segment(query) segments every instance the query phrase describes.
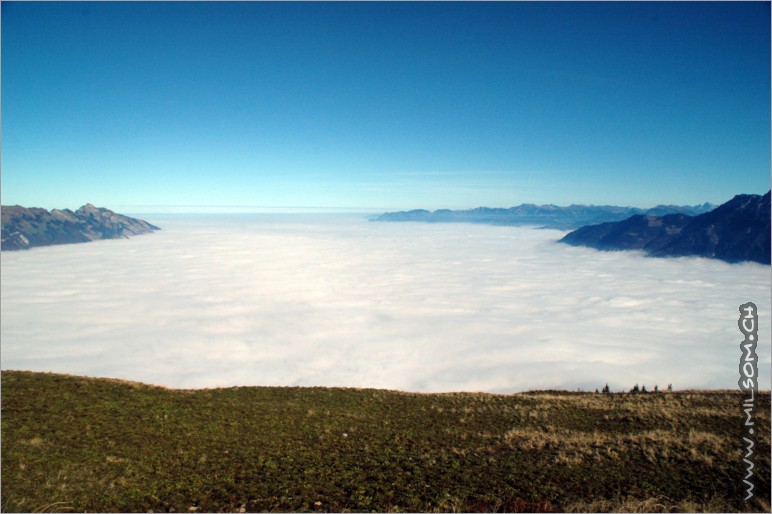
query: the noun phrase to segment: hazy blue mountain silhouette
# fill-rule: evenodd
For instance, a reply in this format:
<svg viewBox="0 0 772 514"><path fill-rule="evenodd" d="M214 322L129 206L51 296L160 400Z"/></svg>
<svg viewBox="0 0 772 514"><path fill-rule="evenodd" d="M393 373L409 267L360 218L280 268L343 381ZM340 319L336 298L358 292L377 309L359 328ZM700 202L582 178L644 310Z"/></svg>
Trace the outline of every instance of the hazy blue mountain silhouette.
<svg viewBox="0 0 772 514"><path fill-rule="evenodd" d="M631 207L583 205L573 205L567 206L524 204L509 208L494 208L482 207L466 210L453 210L443 209L432 211L422 209L384 213L371 219L372 221L391 222L427 222L431 223L456 222L478 223L500 225L529 225L545 228L551 228L567 230L590 224L623 220L633 215L642 214L663 215L677 213L697 215L711 210L714 206L707 204L687 206L660 205L650 209L642 209Z"/></svg>
<svg viewBox="0 0 772 514"><path fill-rule="evenodd" d="M593 247L602 250L642 250L653 256L699 256L719 259L730 262L753 261L770 265L770 221L772 217L770 209L770 191L763 195L740 194L711 211L695 216L683 214L673 214L664 216L636 215L622 221L606 223L582 227L566 235L559 241L570 244Z"/></svg>

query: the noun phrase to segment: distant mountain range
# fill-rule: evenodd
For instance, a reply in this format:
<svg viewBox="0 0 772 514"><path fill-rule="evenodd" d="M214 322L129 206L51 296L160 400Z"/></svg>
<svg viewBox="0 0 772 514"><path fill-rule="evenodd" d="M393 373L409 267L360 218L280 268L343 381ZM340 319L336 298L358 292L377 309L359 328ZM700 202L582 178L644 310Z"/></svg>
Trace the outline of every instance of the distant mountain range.
<svg viewBox="0 0 772 514"><path fill-rule="evenodd" d="M660 216L678 213L692 215L697 215L710 211L715 206L707 203L700 205L686 206L661 205L648 209L630 207L583 205L571 205L567 207L548 205L523 204L509 208L491 208L483 207L467 210L453 210L443 209L430 211L423 209L385 213L371 219L371 221L390 222L427 222L431 223L450 222L461 222L519 226L526 225L565 230L575 229L586 225L623 220L634 215L649 215Z"/></svg>
<svg viewBox="0 0 772 514"><path fill-rule="evenodd" d="M605 223L580 228L566 235L559 241L573 245L587 246L603 250L642 250L653 256L700 256L720 259L729 262L752 261L770 265L770 221L772 217L770 209L770 191L764 195L738 195L729 201L708 212L694 216L686 214L670 214L662 216L648 215L635 215L622 221Z"/></svg>
<svg viewBox="0 0 772 514"><path fill-rule="evenodd" d="M19 206L1 206L2 231L1 250L14 250L27 249L32 247L85 242L102 239L126 238L133 235L148 233L160 228L141 220L118 214L110 210L87 204L75 211L55 209L51 211L41 208L27 208Z"/></svg>

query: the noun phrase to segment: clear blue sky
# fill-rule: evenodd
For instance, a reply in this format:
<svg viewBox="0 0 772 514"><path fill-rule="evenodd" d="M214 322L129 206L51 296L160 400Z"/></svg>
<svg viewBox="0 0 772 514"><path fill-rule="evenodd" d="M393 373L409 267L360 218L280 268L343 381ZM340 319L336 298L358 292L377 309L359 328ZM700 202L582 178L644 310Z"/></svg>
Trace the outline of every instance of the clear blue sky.
<svg viewBox="0 0 772 514"><path fill-rule="evenodd" d="M739 193L765 193L770 187L770 4L766 2L546 3L100 3L2 2L2 204L76 208L86 202L131 212L172 211L183 206L265 206L373 209L509 206L525 202L558 204L583 203L651 206L660 203L720 203Z"/></svg>

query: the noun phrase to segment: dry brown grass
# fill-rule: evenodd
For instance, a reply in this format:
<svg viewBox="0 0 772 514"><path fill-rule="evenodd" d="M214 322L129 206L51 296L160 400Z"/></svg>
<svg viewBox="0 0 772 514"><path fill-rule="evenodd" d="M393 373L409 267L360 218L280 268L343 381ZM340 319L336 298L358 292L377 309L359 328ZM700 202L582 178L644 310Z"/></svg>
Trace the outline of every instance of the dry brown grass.
<svg viewBox="0 0 772 514"><path fill-rule="evenodd" d="M648 430L633 434L618 434L598 431L588 432L580 432L557 428L547 424L542 432L531 429L514 428L506 432L502 438L504 444L513 450L550 451L555 455L553 459L556 464L576 465L585 462L600 461L606 458L618 458L623 454L634 451L642 452L651 463L662 463L671 461L676 454L687 456L689 460L712 465L716 458L729 459L737 453L732 447L732 440L728 437L721 437L713 433L691 430L686 433L662 430Z"/></svg>
<svg viewBox="0 0 772 514"><path fill-rule="evenodd" d="M748 510L739 510L720 496L715 496L703 501L691 499L676 501L666 497L653 497L642 500L635 497L630 496L610 500L606 499L576 502L566 506L563 511L567 513L588 512L667 513L694 513L711 512L718 513L741 512L770 512L770 505L762 499L756 497L751 503Z"/></svg>

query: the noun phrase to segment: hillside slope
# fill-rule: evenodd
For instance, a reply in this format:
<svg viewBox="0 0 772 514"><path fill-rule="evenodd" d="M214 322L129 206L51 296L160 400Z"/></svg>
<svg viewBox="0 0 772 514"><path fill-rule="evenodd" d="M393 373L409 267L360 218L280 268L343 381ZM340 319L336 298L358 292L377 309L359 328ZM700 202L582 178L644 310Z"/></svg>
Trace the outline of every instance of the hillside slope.
<svg viewBox="0 0 772 514"><path fill-rule="evenodd" d="M596 511L630 509L641 511L769 511L770 469L770 393L758 394L759 444L757 450L758 500L744 503L739 391L715 391L631 394L544 392L503 395L461 393L419 394L367 389L248 387L206 390L171 390L134 383L40 373L2 371L2 511L214 512L275 511L321 512L326 511Z"/></svg>

